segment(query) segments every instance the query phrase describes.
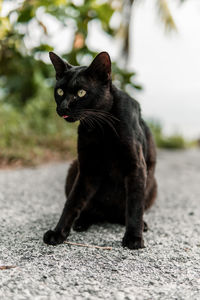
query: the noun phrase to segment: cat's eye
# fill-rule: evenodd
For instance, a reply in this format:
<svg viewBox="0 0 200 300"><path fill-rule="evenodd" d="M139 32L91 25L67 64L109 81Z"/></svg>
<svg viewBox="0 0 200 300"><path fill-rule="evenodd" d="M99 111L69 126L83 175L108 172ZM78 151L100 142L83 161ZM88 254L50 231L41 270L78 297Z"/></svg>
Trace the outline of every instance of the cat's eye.
<svg viewBox="0 0 200 300"><path fill-rule="evenodd" d="M59 96L63 96L64 95L64 91L60 88L57 89L57 93Z"/></svg>
<svg viewBox="0 0 200 300"><path fill-rule="evenodd" d="M78 91L77 94L79 97L84 97L86 95L86 91L82 89Z"/></svg>

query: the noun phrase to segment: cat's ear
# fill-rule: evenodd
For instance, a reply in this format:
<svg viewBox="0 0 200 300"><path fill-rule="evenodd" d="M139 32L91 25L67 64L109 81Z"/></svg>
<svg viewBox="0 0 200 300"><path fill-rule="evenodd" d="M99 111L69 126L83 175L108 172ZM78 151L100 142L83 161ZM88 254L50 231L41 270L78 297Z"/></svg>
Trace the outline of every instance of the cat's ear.
<svg viewBox="0 0 200 300"><path fill-rule="evenodd" d="M49 56L52 63L56 72L56 78L57 80L62 78L64 76L64 72L72 67L72 66L63 60L57 55L53 52L49 52Z"/></svg>
<svg viewBox="0 0 200 300"><path fill-rule="evenodd" d="M90 77L91 76L97 77L100 79L104 81L108 81L111 77L111 62L109 54L106 52L101 52L96 56L86 71Z"/></svg>

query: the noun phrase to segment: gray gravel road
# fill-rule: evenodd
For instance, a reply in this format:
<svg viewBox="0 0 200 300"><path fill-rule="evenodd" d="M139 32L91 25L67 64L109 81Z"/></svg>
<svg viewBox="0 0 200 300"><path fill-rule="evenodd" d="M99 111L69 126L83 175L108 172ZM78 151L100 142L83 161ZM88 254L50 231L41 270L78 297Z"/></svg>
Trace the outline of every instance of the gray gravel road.
<svg viewBox="0 0 200 300"><path fill-rule="evenodd" d="M150 229L145 235L146 249L133 251L121 248L121 241L124 231L124 226L106 224L99 226L92 226L86 233L77 233L72 231L69 240L74 242L100 245L113 246L113 250L102 250L72 246L65 244L54 247L43 244L42 237L44 232L55 225L64 203L63 185L68 164L55 164L30 169L0 171L0 218L1 222L0 237L0 266L7 265L12 265L17 267L9 270L0 270L0 299L42 299L77 299L113 299L117 300L140 299L200 299L200 151L170 152L159 152L157 175L159 186L159 195L156 204L145 217Z"/></svg>

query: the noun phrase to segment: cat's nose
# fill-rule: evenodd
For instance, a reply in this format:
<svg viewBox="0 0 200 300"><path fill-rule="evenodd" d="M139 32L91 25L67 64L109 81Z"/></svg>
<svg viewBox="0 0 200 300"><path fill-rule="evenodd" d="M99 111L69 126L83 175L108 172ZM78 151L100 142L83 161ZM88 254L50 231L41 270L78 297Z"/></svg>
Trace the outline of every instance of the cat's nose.
<svg viewBox="0 0 200 300"><path fill-rule="evenodd" d="M64 110L65 109L69 109L69 107L70 101L67 101L65 98L65 101L64 99L60 105L60 108Z"/></svg>

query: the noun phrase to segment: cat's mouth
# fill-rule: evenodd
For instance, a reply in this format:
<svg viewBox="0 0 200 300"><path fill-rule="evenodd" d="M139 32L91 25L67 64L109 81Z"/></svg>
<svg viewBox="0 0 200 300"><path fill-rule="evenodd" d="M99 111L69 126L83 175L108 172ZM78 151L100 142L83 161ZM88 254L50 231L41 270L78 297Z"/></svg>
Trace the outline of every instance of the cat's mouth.
<svg viewBox="0 0 200 300"><path fill-rule="evenodd" d="M74 122L78 120L79 119L72 115L60 115L60 117L61 117L67 121L68 122Z"/></svg>
<svg viewBox="0 0 200 300"><path fill-rule="evenodd" d="M60 117L64 119L68 122L74 122L78 120L79 118L79 114L72 112L67 110L63 111L58 108L57 109L57 113L59 116Z"/></svg>

